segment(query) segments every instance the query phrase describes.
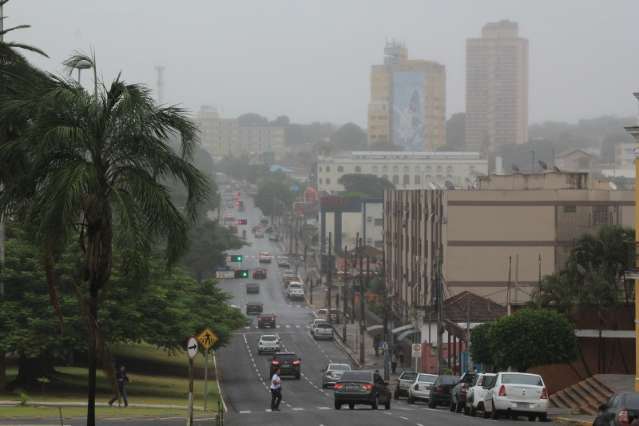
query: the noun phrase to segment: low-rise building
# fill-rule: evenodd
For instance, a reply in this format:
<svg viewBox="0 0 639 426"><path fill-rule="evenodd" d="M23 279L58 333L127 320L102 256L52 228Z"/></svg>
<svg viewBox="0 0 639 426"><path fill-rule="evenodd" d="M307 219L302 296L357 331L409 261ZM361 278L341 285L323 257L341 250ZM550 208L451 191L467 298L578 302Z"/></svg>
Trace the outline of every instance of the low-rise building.
<svg viewBox="0 0 639 426"><path fill-rule="evenodd" d="M415 152L395 151L391 152L373 151L356 151L328 157L319 156L317 164L317 187L320 192L333 193L344 191L344 187L339 183L339 179L345 174L369 174L386 179L395 185L395 189L472 188L476 185L477 177L488 174L488 163L486 159L481 159L479 153L467 152Z"/></svg>

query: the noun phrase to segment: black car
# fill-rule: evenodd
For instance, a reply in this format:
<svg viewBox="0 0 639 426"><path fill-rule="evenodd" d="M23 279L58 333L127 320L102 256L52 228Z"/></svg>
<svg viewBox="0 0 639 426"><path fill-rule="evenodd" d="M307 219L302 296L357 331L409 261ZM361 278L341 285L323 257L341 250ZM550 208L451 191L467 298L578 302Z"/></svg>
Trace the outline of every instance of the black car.
<svg viewBox="0 0 639 426"><path fill-rule="evenodd" d="M630 392L613 395L608 401L599 407L599 412L593 424L595 426L628 425L633 424L634 419L639 419L639 394Z"/></svg>
<svg viewBox="0 0 639 426"><path fill-rule="evenodd" d="M301 358L297 354L290 352L278 352L273 357L270 364L269 377L272 377L276 368L280 368L280 376L292 376L296 379L299 380L301 376Z"/></svg>
<svg viewBox="0 0 639 426"><path fill-rule="evenodd" d="M257 283L247 283L246 286L246 293L249 294L258 294L259 292L259 284Z"/></svg>
<svg viewBox="0 0 639 426"><path fill-rule="evenodd" d="M276 315L274 314L260 314L257 319L258 327L259 328L267 328L265 327L275 328L276 326Z"/></svg>
<svg viewBox="0 0 639 426"><path fill-rule="evenodd" d="M251 302L246 304L246 314L249 315L257 315L262 313L263 311L263 304L258 302Z"/></svg>
<svg viewBox="0 0 639 426"><path fill-rule="evenodd" d="M335 409L339 410L343 404L348 404L349 408L354 409L355 404L363 404L370 405L373 409L377 409L380 404L384 405L385 409L390 410L392 395L387 383L383 381L380 376L376 381L374 372L366 370L358 370L356 371L345 371L340 379L334 386L334 403Z"/></svg>
<svg viewBox="0 0 639 426"><path fill-rule="evenodd" d="M466 400L468 388L471 386L477 375L476 373L468 372L463 374L459 382L455 385L451 391L451 402L450 409L451 411L460 412L463 410L466 404Z"/></svg>
<svg viewBox="0 0 639 426"><path fill-rule="evenodd" d="M459 381L459 377L451 375L440 375L432 385L428 407L433 408L439 405L449 405L451 402L451 390Z"/></svg>

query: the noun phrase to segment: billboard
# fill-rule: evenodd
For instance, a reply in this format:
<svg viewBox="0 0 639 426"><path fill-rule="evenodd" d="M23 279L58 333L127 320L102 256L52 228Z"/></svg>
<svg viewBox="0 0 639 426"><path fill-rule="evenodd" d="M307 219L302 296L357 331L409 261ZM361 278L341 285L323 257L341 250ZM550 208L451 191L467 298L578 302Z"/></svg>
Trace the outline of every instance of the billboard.
<svg viewBox="0 0 639 426"><path fill-rule="evenodd" d="M423 72L397 71L393 73L392 90L392 142L407 151L425 151L424 136L424 82L425 76Z"/></svg>

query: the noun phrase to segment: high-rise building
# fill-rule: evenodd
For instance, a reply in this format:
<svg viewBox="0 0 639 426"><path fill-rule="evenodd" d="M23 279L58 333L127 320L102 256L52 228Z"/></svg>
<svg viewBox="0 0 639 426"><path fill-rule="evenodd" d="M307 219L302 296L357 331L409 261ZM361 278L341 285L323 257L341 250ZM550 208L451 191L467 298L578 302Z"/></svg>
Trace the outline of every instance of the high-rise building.
<svg viewBox="0 0 639 426"><path fill-rule="evenodd" d="M433 151L446 143L445 117L446 111L446 81L445 66L432 61L408 59L407 48L396 42L386 43L384 64L371 66L371 90L368 111L368 137L369 145L392 143L408 151Z"/></svg>
<svg viewBox="0 0 639 426"><path fill-rule="evenodd" d="M487 24L483 27L481 37L468 39L466 45L466 148L471 151L479 151L485 154L492 153L499 145L527 143L528 137L528 40L518 36L518 24L511 21L504 20Z"/></svg>

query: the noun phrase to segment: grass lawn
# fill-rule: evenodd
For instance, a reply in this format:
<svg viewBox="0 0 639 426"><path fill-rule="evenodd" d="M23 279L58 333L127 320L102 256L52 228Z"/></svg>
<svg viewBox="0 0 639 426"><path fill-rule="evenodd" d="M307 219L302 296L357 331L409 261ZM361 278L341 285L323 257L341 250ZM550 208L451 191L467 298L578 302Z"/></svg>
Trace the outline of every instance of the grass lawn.
<svg viewBox="0 0 639 426"><path fill-rule="evenodd" d="M186 406L188 397L188 362L185 354L172 356L149 345L140 344L113 348L117 361L127 366L130 382L127 388L129 403L148 404L161 404ZM54 402L86 402L87 368L56 366L55 382L45 387L44 393L36 390L28 393L28 400L35 402L41 401ZM153 409L129 407L125 410L116 408L98 407L97 412L107 416L130 415L148 415L183 414L180 409ZM59 414L57 408L39 407L20 407L10 408L2 407L2 416L30 417L34 415L34 411L40 413L36 417L55 417ZM100 369L97 378L97 395L96 402L107 402L112 397L110 384ZM217 410L218 394L217 382L209 379L208 388L208 410L213 411ZM203 395L204 383L202 379L194 380L194 405L202 407L204 400ZM63 408L64 417L85 414L86 408ZM0 400L20 400L19 391L12 394L0 394ZM204 357L199 355L196 358L196 368L204 368ZM10 381L18 372L14 369L8 369ZM209 370L213 369L210 358Z"/></svg>

